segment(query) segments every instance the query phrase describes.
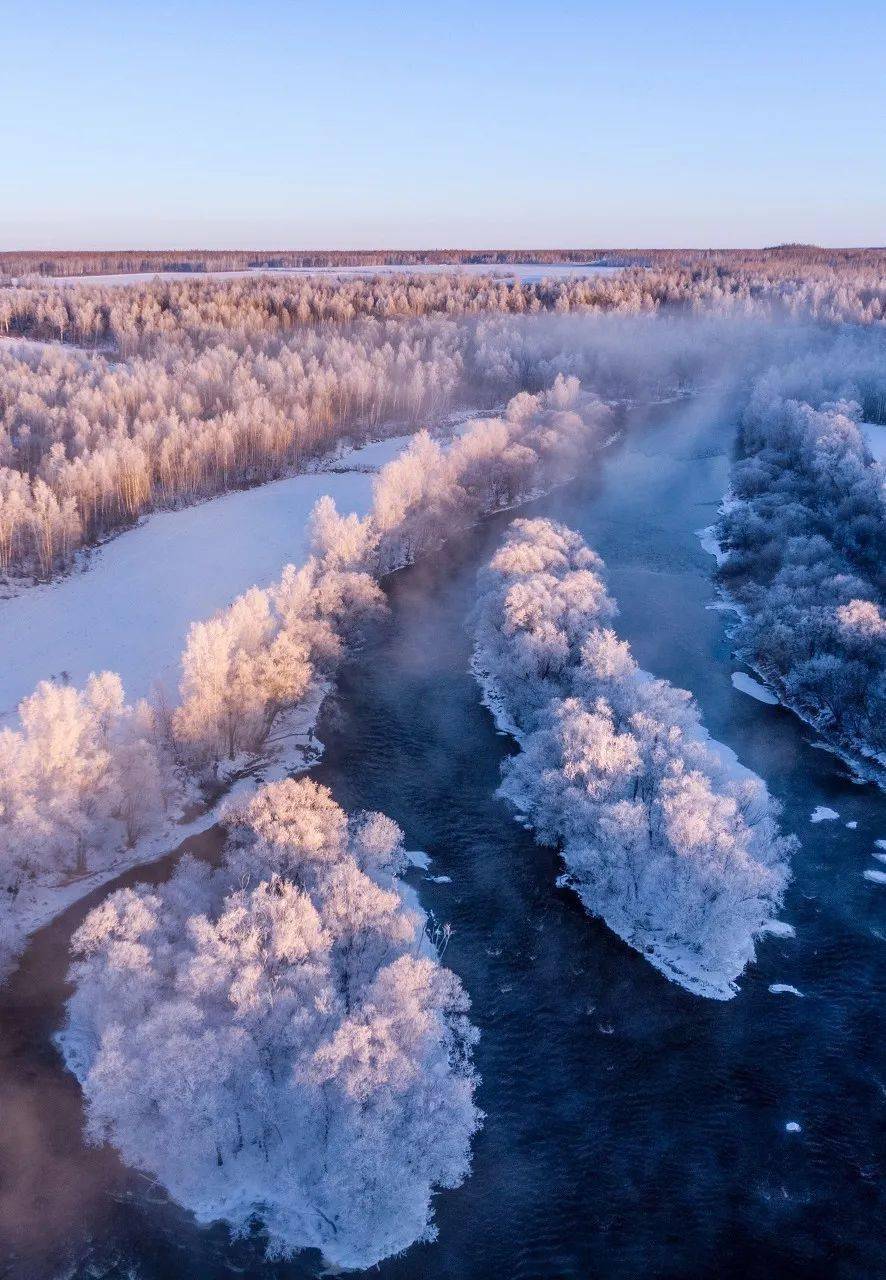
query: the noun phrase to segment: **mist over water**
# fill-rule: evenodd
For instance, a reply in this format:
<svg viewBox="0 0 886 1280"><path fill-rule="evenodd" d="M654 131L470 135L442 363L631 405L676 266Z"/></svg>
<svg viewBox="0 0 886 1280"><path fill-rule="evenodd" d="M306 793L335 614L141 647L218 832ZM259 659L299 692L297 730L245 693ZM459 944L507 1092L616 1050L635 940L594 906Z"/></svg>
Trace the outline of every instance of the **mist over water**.
<svg viewBox="0 0 886 1280"><path fill-rule="evenodd" d="M495 795L501 761L514 746L496 734L468 670L470 639L465 623L475 598L475 579L511 517L498 517L389 581L389 622L343 674L318 728L327 753L316 773L344 807L381 809L404 826L408 846L432 854L430 871L411 875L424 906L455 929L445 958L472 997L485 1124L475 1143L474 1171L463 1187L437 1197L438 1240L378 1267L390 1279L577 1276L870 1277L882 1261L883 958L886 935L885 891L863 879L875 838L886 836L883 796L844 779L834 758L811 748L797 719L735 691L723 613L712 610L711 561L693 533L710 522L727 485L734 422L716 400L701 400L635 415L628 432L571 485L528 508L576 527L606 561L609 586L620 607L619 629L642 666L696 694L708 729L762 777L785 806L783 827L802 839L783 916L797 928L796 939L769 938L730 1003L699 1000L666 980L583 911L573 894L556 888L557 854L539 847ZM268 1265L257 1241L230 1245L225 1230L200 1231L144 1179L122 1169L112 1152L82 1150L79 1090L63 1071L49 1038L61 1018L67 939L93 902L87 899L41 933L1 997L0 1103L4 1123L0 1247L13 1275L189 1280L227 1276L292 1277L317 1273L317 1257ZM838 810L840 822L808 823L816 804ZM792 984L805 996L769 994L772 983Z"/></svg>

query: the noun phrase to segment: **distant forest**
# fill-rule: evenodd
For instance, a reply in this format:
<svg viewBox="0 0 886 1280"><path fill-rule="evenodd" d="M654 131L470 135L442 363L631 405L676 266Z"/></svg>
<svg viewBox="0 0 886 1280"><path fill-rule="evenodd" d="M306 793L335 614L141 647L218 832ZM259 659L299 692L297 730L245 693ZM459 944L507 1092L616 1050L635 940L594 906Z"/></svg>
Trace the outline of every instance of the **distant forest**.
<svg viewBox="0 0 886 1280"><path fill-rule="evenodd" d="M734 267L758 266L775 261L789 261L795 264L881 266L886 256L886 248L822 248L814 245L787 244L759 249L645 249L641 248L519 249L479 249L269 250L163 250L65 251L43 250L0 252L0 274L15 277L27 275L60 276L171 271L190 272L265 269L452 264L506 265L511 263L570 264L685 266L695 261L718 262Z"/></svg>

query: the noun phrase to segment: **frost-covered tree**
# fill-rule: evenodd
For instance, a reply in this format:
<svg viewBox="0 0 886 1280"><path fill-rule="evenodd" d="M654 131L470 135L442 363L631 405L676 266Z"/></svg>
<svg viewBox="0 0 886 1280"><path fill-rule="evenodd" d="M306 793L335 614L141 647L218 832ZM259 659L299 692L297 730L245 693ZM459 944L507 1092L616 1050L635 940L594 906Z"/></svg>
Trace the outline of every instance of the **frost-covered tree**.
<svg viewBox="0 0 886 1280"><path fill-rule="evenodd" d="M736 992L735 981L755 955L755 941L772 928L788 878L788 859L796 841L778 834L778 808L760 779L730 761L711 744L691 695L639 670L627 646L607 624L617 611L605 588L602 563L575 532L547 520L517 520L482 576L475 620L475 671L501 724L517 737L522 750L505 763L502 792L530 822L540 842L560 847L569 883L589 910L672 979L696 993L725 1000Z"/></svg>
<svg viewBox="0 0 886 1280"><path fill-rule="evenodd" d="M181 702L174 712L172 724L177 743L196 761L215 761L261 751L281 715L304 699L314 683L332 675L346 644L357 636L361 625L384 609L380 589L368 574L326 568L313 557L300 569L288 565L279 582L268 589L252 588L226 610L191 627L182 660Z"/></svg>
<svg viewBox="0 0 886 1280"><path fill-rule="evenodd" d="M344 815L327 790L311 781L287 781L265 789L231 813L228 858L218 870L186 857L166 885L118 891L92 912L74 937L73 993L61 1042L67 1062L84 1087L89 1140L113 1143L127 1163L152 1174L201 1224L223 1219L237 1236L261 1228L271 1257L315 1247L335 1267L364 1268L435 1235L431 1203L435 1190L459 1185L469 1173L471 1137L482 1119L472 1100L477 1081L470 1059L477 1034L467 1019L469 1002L457 978L441 965L425 934L425 916L407 897L396 875L403 863L402 832L382 814Z"/></svg>
<svg viewBox="0 0 886 1280"><path fill-rule="evenodd" d="M573 476L582 458L600 443L611 412L594 395L583 395L578 378L557 376L547 390L535 394L521 393L510 400L501 418L482 418L470 424L445 450L426 433L419 433L400 457L387 464L376 479L372 512L362 521L339 516L331 499L323 499L315 512L315 545L327 564L369 568L378 576L413 561L419 554L443 542L454 530L470 526L480 518L552 487Z"/></svg>
<svg viewBox="0 0 886 1280"><path fill-rule="evenodd" d="M886 778L886 587L886 469L872 456L861 424L866 412L876 431L886 420L886 367L876 335L858 332L821 337L813 351L786 365L774 367L757 379L744 411L730 496L716 530L727 555L720 571L721 582L742 608L734 635L740 655L775 687L782 699L825 738L882 783Z"/></svg>
<svg viewBox="0 0 886 1280"><path fill-rule="evenodd" d="M182 658L181 699L175 708L126 705L118 676L93 677L85 692L45 683L20 707L21 729L0 732L0 867L14 895L24 882L49 874L104 865L157 825L171 796L181 799L187 777L213 787L277 751L292 730L290 714L316 697L365 628L385 607L377 577L495 509L498 503L559 482L574 470L582 454L598 441L609 415L594 397L582 398L576 379L560 379L547 392L515 397L490 434L486 419L470 425L445 451L424 435L378 476L374 508L364 520L338 516L331 500L320 500L313 519L313 554L301 568L287 566L279 580L266 589L253 588L216 616L192 625ZM503 456L520 454L507 494L487 478L497 471L492 439Z"/></svg>
<svg viewBox="0 0 886 1280"><path fill-rule="evenodd" d="M293 470L339 440L378 431L387 422L412 428L435 422L456 405L498 403L520 390L537 392L560 374L575 376L602 395L624 400L677 394L721 374L765 326L771 338L773 318L881 326L886 310L882 256L863 260L729 259L723 261L658 259L657 270L633 268L608 276L525 282L448 274L367 278L258 277L225 281L144 281L122 289L91 284L0 287L0 574L48 576L67 567L75 550L125 526L147 510L180 505ZM495 450L496 475L484 470L483 482L495 487L494 504L504 505L522 454Z"/></svg>
<svg viewBox="0 0 886 1280"><path fill-rule="evenodd" d="M496 454L489 446L489 420L472 423L447 450L420 432L401 456L386 465L377 477L372 511L363 519L339 515L331 498L320 499L312 515L312 558L300 569L288 566L277 585L244 593L229 609L191 627L182 663L181 702L171 718L178 747L193 761L214 763L260 752L280 719L321 680L331 677L344 651L360 634L362 627L383 609L383 597L375 580L444 541L455 529L467 527L500 505L562 481L574 472L582 455L599 442L609 411L594 397L581 398L578 380L558 378L547 392L514 397L502 418L493 421L496 446L501 456L520 454L506 495L489 478L497 471Z"/></svg>
<svg viewBox="0 0 886 1280"><path fill-rule="evenodd" d="M127 706L119 677L108 672L91 676L83 690L44 681L19 707L21 729L0 729L0 865L6 890L15 895L26 880L47 874L70 874L100 867L157 825L179 787L152 710L145 701Z"/></svg>

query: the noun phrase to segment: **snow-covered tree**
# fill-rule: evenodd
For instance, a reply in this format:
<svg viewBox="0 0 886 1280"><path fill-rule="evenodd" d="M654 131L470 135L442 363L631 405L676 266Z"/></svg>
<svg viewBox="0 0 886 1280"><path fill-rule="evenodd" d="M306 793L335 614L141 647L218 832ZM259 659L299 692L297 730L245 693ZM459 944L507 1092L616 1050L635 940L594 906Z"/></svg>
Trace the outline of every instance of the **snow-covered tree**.
<svg viewBox="0 0 886 1280"><path fill-rule="evenodd" d="M119 678L108 673L92 679L84 692L45 683L19 708L23 729L0 732L0 865L14 892L26 880L63 869L84 871L132 845L158 822L171 795L182 790L169 762L175 757L180 771L214 787L287 740L287 716L321 689L370 620L383 613L384 599L377 576L444 541L454 529L467 527L502 501L563 480L599 438L609 415L594 397L582 398L575 378L557 380L547 392L516 397L491 432L486 419L470 425L446 451L421 433L402 457L379 474L374 508L364 520L339 517L331 501L321 500L313 516L312 541L315 552L302 567L288 566L274 585L251 589L214 617L192 624L182 658L181 699L175 708L127 707ZM507 455L517 450L522 461L507 492L483 477L496 471L490 440Z"/></svg>
<svg viewBox="0 0 886 1280"><path fill-rule="evenodd" d="M47 874L82 872L104 864L158 823L179 787L150 707L143 701L127 706L119 677L108 672L90 677L84 689L44 681L19 707L21 729L0 729L0 865L7 889L15 895L26 880Z"/></svg>
<svg viewBox="0 0 886 1280"><path fill-rule="evenodd" d="M568 881L587 908L670 977L696 993L723 999L735 994L735 981L755 955L755 941L772 927L788 878L788 859L796 841L778 834L778 807L759 778L726 759L710 742L690 695L640 670L623 641L606 625L616 611L604 585L602 563L575 532L547 520L517 520L482 576L475 620L475 670L501 723L517 736L522 750L505 763L502 792L530 822L540 842L560 847Z"/></svg>
<svg viewBox="0 0 886 1280"><path fill-rule="evenodd" d="M741 606L741 616L733 634L740 655L775 687L784 702L816 727L817 732L881 782L886 781L886 586L883 549L886 544L886 468L871 455L861 424L864 413L881 422L886 418L886 369L877 335L855 330L819 336L808 352L787 364L771 368L756 380L744 411L730 497L717 526L717 535L727 554L720 570L720 581Z"/></svg>
<svg viewBox="0 0 886 1280"><path fill-rule="evenodd" d="M68 1064L82 1082L90 1141L113 1143L127 1163L150 1173L202 1223L223 1219L237 1235L261 1228L271 1257L314 1247L339 1268L365 1268L435 1234L431 1203L435 1190L459 1185L469 1173L470 1143L481 1117L472 1100L477 1081L470 1059L477 1034L467 1020L468 1000L456 976L442 967L426 936L424 914L408 900L396 876L402 865L402 832L382 814L346 815L317 783L291 780L269 787L230 813L229 858L217 871L186 856L166 885L118 891L92 912L74 937L73 992L61 1041Z"/></svg>

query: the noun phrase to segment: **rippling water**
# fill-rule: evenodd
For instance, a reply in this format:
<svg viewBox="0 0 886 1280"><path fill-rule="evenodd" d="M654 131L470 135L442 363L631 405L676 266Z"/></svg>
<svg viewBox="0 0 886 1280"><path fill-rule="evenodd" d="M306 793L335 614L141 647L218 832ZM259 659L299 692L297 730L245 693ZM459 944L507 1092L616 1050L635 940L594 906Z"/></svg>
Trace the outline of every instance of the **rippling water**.
<svg viewBox="0 0 886 1280"><path fill-rule="evenodd" d="M414 875L424 905L455 929L446 957L473 999L486 1126L476 1141L473 1174L462 1188L437 1199L438 1239L378 1268L388 1280L518 1277L869 1277L883 1273L883 973L886 889L863 879L875 838L886 837L886 809L881 794L843 779L833 757L812 748L795 718L734 690L723 615L711 609L710 561L693 532L710 521L727 482L731 428L713 404L696 403L650 414L583 479L531 508L576 526L603 555L621 612L618 626L643 666L694 691L709 729L761 775L785 805L784 825L802 838L785 912L798 937L766 940L731 1003L705 1002L670 984L555 886L557 856L539 848L494 795L500 762L513 746L496 734L467 670L475 578L508 521L499 518L392 581L390 623L346 671L320 727L328 752L318 772L342 804L383 809L403 825L409 846L432 854L431 870ZM0 1076L2 1110L17 1115L15 1135L3 1135L5 1170L15 1148L57 1143L56 1159L35 1159L33 1224L42 1231L41 1249L25 1248L29 1223L19 1173L0 1185L0 1219L15 1237L21 1274L47 1275L47 1257L72 1260L58 1275L192 1280L196 1277L304 1275L315 1262L268 1267L252 1244L230 1246L223 1231L200 1232L106 1153L83 1153L77 1138L80 1114L76 1087L61 1072L46 1037L58 1020L65 941L82 908L40 935L0 1009L9 1030ZM810 825L809 814L819 803L839 811L840 821ZM792 983L805 997L769 994L770 983Z"/></svg>

